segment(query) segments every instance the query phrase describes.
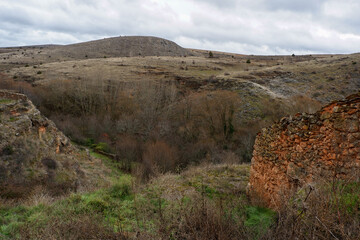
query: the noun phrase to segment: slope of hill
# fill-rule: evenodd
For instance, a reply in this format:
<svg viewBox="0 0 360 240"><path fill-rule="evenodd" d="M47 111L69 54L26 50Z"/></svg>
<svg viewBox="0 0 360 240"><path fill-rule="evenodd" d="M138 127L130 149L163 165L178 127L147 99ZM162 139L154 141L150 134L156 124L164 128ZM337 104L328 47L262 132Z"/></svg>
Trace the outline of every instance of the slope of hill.
<svg viewBox="0 0 360 240"><path fill-rule="evenodd" d="M49 194L54 196L61 195L71 191L81 191L85 189L103 185L107 181L105 176L107 171L100 161L89 156L72 145L69 139L57 129L54 123L45 117L39 112L28 98L24 95L7 91L0 91L0 199L16 199L25 198L32 193L40 188Z"/></svg>
<svg viewBox="0 0 360 240"><path fill-rule="evenodd" d="M124 37L115 37L67 45L48 45L28 46L18 47L0 48L0 54L2 62L11 65L15 65L23 63L29 63L27 64L37 63L56 62L60 61L75 60L97 58L122 57L147 56L165 56L180 57L198 54L183 48L171 41L162 38L142 36L126 36Z"/></svg>
<svg viewBox="0 0 360 240"><path fill-rule="evenodd" d="M62 54L60 55L69 56L78 59L90 58L113 57L123 57L146 56L180 56L189 55L189 51L183 48L171 41L164 39L155 37L135 36L127 36L123 37L116 37L110 38L63 46L54 51Z"/></svg>
<svg viewBox="0 0 360 240"><path fill-rule="evenodd" d="M48 202L40 201L26 205L0 207L0 238L11 239L233 239L293 239L295 235L302 239L320 238L329 240L333 231L341 239L360 239L359 224L358 183L348 190L351 195L330 191L313 191L306 203L283 202L284 210L279 215L261 206L261 199L248 199L244 191L249 178L249 165L238 163L250 162L256 133L263 127L284 116L298 112L315 111L320 105L358 91L360 87L360 54L341 55L265 56L244 55L188 49L185 54L174 44L158 38L127 37L109 39L63 46L37 46L0 49L0 88L13 89L24 93L71 139L105 154L113 159L98 155L111 166L110 187L86 193L80 191L61 200ZM101 163L75 148L64 135L57 130L52 122L41 116L24 95L3 93L0 99L0 152L0 205L4 198L24 198L38 186L49 191L59 189L63 192L81 190L108 175ZM345 220L334 225L334 219Z"/></svg>

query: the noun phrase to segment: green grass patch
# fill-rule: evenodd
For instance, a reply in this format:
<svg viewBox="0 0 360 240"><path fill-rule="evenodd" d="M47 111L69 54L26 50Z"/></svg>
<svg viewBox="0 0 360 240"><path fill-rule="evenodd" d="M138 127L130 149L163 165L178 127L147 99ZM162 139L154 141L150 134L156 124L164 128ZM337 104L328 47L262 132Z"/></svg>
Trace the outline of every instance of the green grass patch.
<svg viewBox="0 0 360 240"><path fill-rule="evenodd" d="M360 208L360 182L345 183L341 181L334 185L336 186L332 186L331 193L332 191L332 197L331 201L335 209L338 205L339 206L349 214L351 215L353 214L357 214Z"/></svg>
<svg viewBox="0 0 360 240"><path fill-rule="evenodd" d="M10 122L14 122L18 120L18 118L16 117L10 117L9 120Z"/></svg>
<svg viewBox="0 0 360 240"><path fill-rule="evenodd" d="M245 222L245 226L251 229L254 233L257 239L263 235L269 228L274 221L276 214L276 212L272 210L267 208L250 206L246 208L246 216L247 218Z"/></svg>
<svg viewBox="0 0 360 240"><path fill-rule="evenodd" d="M121 170L121 166L122 166L120 162L117 162L106 156L102 154L95 152L92 150L90 150L90 155L96 158L101 159L104 164L110 169L111 169L111 178L115 179L116 182L119 177L122 177L127 176L130 180L132 176L128 175L123 175L123 173Z"/></svg>
<svg viewBox="0 0 360 240"><path fill-rule="evenodd" d="M8 104L14 102L14 100L8 99L0 99L0 104Z"/></svg>
<svg viewBox="0 0 360 240"><path fill-rule="evenodd" d="M112 228L115 232L121 229L131 231L136 223L135 219L134 196L131 191L130 178L125 175L118 179L118 182L108 188L99 190L92 193L82 194L73 194L66 199L54 203L48 206L43 205L39 205L31 207L20 206L14 207L6 207L0 208L0 235L6 239L16 239L20 237L21 229L25 226L30 226L32 232L41 232L45 229L51 227L52 222L68 222L66 221L80 222L84 216L93 217L101 220L103 225Z"/></svg>

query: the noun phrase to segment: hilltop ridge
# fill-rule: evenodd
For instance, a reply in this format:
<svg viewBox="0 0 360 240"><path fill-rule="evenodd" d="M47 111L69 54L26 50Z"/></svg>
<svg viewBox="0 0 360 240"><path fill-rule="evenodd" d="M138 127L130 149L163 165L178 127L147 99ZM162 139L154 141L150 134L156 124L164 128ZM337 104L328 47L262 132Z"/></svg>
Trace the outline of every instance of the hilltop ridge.
<svg viewBox="0 0 360 240"><path fill-rule="evenodd" d="M16 47L0 48L0 54L4 54L1 60L11 60L10 62L16 61L33 62L37 63L76 60L99 58L130 57L163 56L180 57L194 55L198 54L182 47L172 41L157 37L143 36L121 36L119 37L114 37L66 45L44 45L30 46Z"/></svg>
<svg viewBox="0 0 360 240"><path fill-rule="evenodd" d="M174 42L162 38L143 36L122 36L118 37L114 37L74 44L66 45L57 50L74 56L78 55L79 58L89 58L94 58L107 56L108 57L123 57L146 56L179 56L190 55L189 51L181 47Z"/></svg>

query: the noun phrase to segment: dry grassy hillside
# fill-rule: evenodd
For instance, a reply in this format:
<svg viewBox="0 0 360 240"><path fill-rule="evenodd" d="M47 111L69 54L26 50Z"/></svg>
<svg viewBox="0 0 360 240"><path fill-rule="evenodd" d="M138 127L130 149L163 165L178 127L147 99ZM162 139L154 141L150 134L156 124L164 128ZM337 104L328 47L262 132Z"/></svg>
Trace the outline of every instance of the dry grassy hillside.
<svg viewBox="0 0 360 240"><path fill-rule="evenodd" d="M49 45L29 46L19 47L1 48L0 52L2 63L7 65L12 65L40 63L59 62L71 60L98 58L121 57L150 56L170 56L177 57L195 54L171 41L165 39L154 37L128 36L130 37L116 37L67 45Z"/></svg>
<svg viewBox="0 0 360 240"><path fill-rule="evenodd" d="M334 181L304 198L302 191L289 203L285 201L279 214L262 207L260 199L246 197L245 191L255 138L260 129L287 115L303 112L314 112L324 103L347 96L358 91L360 87L360 54L341 55L271 56L255 56L181 48L174 43L163 39L144 37L121 37L63 46L51 45L0 49L0 88L11 89L26 94L43 114L53 121L69 140L95 152L111 169L108 175L112 186L90 193L73 194L62 201L48 202L46 197L28 207L20 206L0 207L0 238L11 239L97 239L274 239L315 238L328 239L336 235L340 239L359 239L359 215L358 184L343 185ZM23 176L31 175L33 159L43 159L44 148L29 149L29 155L25 155L26 148L12 140L16 132L6 133L18 119L11 116L11 111L0 116L0 125L6 123L1 131L12 137L8 141L0 158L7 159L24 155ZM69 162L79 162L84 172L90 173L102 170L89 162L79 156ZM38 142L39 133L34 129L26 140ZM55 159L59 170L65 169L67 164L61 159ZM0 104L11 104L8 99L0 100ZM47 173L44 165L38 176ZM78 178L78 173L73 173L71 180ZM11 169L18 169L15 163Z"/></svg>
<svg viewBox="0 0 360 240"><path fill-rule="evenodd" d="M64 48L53 48L52 52L60 57L47 57L35 56L32 60L29 50L22 55L17 52L0 54L0 69L8 69L4 73L10 78L26 81L36 85L41 84L51 84L61 81L83 81L101 84L113 82L119 82L129 85L135 82L143 81L175 83L178 88L194 91L208 90L213 91L219 89L237 91L248 104L244 110L247 118L260 113L259 104L264 100L288 101L293 96L301 95L325 103L341 98L356 92L360 85L360 54L346 55L283 56L250 56L215 53L213 58L209 58L204 51L188 50L197 56L177 57L170 56L126 57L116 57L84 59L83 51L89 43L85 43L78 48L77 45L71 45ZM72 49L76 48L79 50L69 50L74 53L74 57L68 57L64 49Z"/></svg>
<svg viewBox="0 0 360 240"><path fill-rule="evenodd" d="M0 200L22 200L30 196L38 194L46 194L57 197L75 191L82 191L106 186L108 177L109 170L97 159L91 157L84 152L73 146L68 138L63 133L58 130L53 122L42 115L39 111L25 95L0 90L0 149Z"/></svg>
<svg viewBox="0 0 360 240"><path fill-rule="evenodd" d="M267 56L244 55L191 49L184 49L172 42L163 39L150 37L119 37L64 46L51 45L0 49L0 68L2 76L1 87L19 90L27 94L44 114L52 118L61 129L73 139L83 143L90 139L100 142L106 142L113 147L126 138L130 145L138 145L137 141L167 142L171 147L175 146L174 154L182 159L204 159L211 151L209 159L218 159L223 157L214 153L231 150L242 160L250 161L255 133L261 128L284 116L298 112L314 112L323 104L357 92L360 86L360 54L341 55ZM186 145L192 146L195 142L200 145L201 154L186 155L194 150L184 150ZM140 147L131 158L140 159L145 147ZM222 112L226 116L221 116L216 112ZM179 154L177 148L182 149Z"/></svg>

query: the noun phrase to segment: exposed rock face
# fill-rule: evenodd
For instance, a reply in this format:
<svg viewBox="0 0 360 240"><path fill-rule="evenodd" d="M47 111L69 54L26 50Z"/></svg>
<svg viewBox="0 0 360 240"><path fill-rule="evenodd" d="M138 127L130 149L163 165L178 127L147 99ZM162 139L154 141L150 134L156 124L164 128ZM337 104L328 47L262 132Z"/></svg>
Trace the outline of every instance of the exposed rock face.
<svg viewBox="0 0 360 240"><path fill-rule="evenodd" d="M255 143L251 167L249 189L250 193L259 197L270 206L274 207L278 207L280 197L285 196L308 184L315 183L320 180L347 179L354 181L358 180L360 176L360 131L359 127L360 121L360 93L350 96L342 101L334 102L324 107L315 114L298 114L293 117L281 119L279 122L268 128L264 129L258 135Z"/></svg>
<svg viewBox="0 0 360 240"><path fill-rule="evenodd" d="M5 198L20 198L27 195L37 186L41 186L48 189L50 193L56 195L78 190L85 186L93 185L104 176L105 169L99 160L91 159L84 153L72 146L68 138L57 129L54 123L42 115L25 95L0 90L0 197Z"/></svg>

